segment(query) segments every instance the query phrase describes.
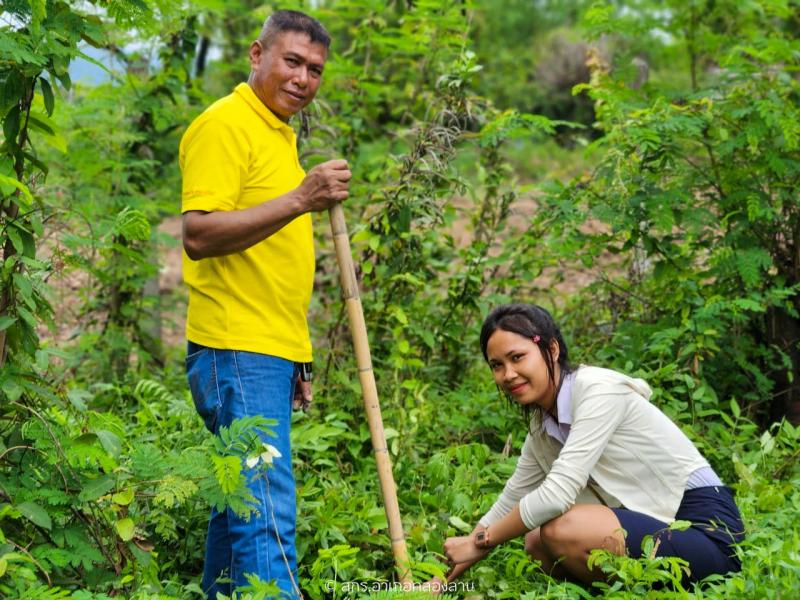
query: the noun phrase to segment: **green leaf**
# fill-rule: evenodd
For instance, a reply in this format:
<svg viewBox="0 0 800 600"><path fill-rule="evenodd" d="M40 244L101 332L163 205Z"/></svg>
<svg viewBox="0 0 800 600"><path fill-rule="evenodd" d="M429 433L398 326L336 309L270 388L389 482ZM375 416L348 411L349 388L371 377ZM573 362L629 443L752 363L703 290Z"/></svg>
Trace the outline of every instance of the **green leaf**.
<svg viewBox="0 0 800 600"><path fill-rule="evenodd" d="M373 233L367 228L363 228L365 229L361 229L352 235L350 240L353 245L357 243L365 240L369 240Z"/></svg>
<svg viewBox="0 0 800 600"><path fill-rule="evenodd" d="M737 420L740 416L740 408L737 401L733 398L730 401L730 403L731 411L734 416Z"/></svg>
<svg viewBox="0 0 800 600"><path fill-rule="evenodd" d="M47 58L35 53L30 49L29 45L32 40L32 36L14 35L7 30L3 30L3 35L0 35L0 61L16 63L21 69L29 68L30 66L43 67L47 64Z"/></svg>
<svg viewBox="0 0 800 600"><path fill-rule="evenodd" d="M6 116L3 122L3 131L6 142L13 146L17 145L16 140L20 125L20 106L18 105L13 106Z"/></svg>
<svg viewBox="0 0 800 600"><path fill-rule="evenodd" d="M7 228L7 232L13 244L15 249L19 255L34 258L36 247L36 243L31 231L26 228L18 221L9 224Z"/></svg>
<svg viewBox="0 0 800 600"><path fill-rule="evenodd" d="M0 109L4 113L14 105L19 103L20 98L24 95L24 84L25 80L22 74L16 70L12 70L7 76L1 91L0 100Z"/></svg>
<svg viewBox="0 0 800 600"><path fill-rule="evenodd" d="M135 526L133 520L127 517L122 519L115 522L115 528L118 533L123 541L129 541L133 539L135 530Z"/></svg>
<svg viewBox="0 0 800 600"><path fill-rule="evenodd" d="M98 440L98 436L94 433L87 433L79 436L73 439L72 442L75 445L83 446L88 445L92 445Z"/></svg>
<svg viewBox="0 0 800 600"><path fill-rule="evenodd" d="M0 175L16 179L14 167L14 162L10 156L6 155L0 155ZM3 196L7 196L14 192L16 186L4 183L0 183L0 192Z"/></svg>
<svg viewBox="0 0 800 600"><path fill-rule="evenodd" d="M769 454L774 450L775 446L775 439L769 431L765 431L760 438L760 442L763 454Z"/></svg>
<svg viewBox="0 0 800 600"><path fill-rule="evenodd" d="M13 402L20 398L24 390L17 382L12 379L7 379L0 383L0 388L6 396L8 400Z"/></svg>
<svg viewBox="0 0 800 600"><path fill-rule="evenodd" d="M19 181L14 177L10 177L0 174L0 186L10 186L19 190L20 194L14 200L21 208L26 209L30 207L33 203L33 198L26 185Z"/></svg>
<svg viewBox="0 0 800 600"><path fill-rule="evenodd" d="M48 118L44 113L31 113L28 123L31 130L36 131L49 145L63 153L67 152L67 143L65 138L59 133L58 128L55 123Z"/></svg>
<svg viewBox="0 0 800 600"><path fill-rule="evenodd" d="M395 225L395 230L401 232L408 232L410 229L412 217L410 206L405 206L401 207L396 216Z"/></svg>
<svg viewBox="0 0 800 600"><path fill-rule="evenodd" d="M28 116L28 123L29 129L45 133L49 135L54 135L58 127L47 116L42 113L37 113L32 111Z"/></svg>
<svg viewBox="0 0 800 600"><path fill-rule="evenodd" d="M34 296L34 291L30 280L20 273L14 273L12 276L12 280L22 300L30 305Z"/></svg>
<svg viewBox="0 0 800 600"><path fill-rule="evenodd" d="M39 80L46 112L48 116L52 116L55 104L55 100L53 90L49 81L44 78L40 78Z"/></svg>
<svg viewBox="0 0 800 600"><path fill-rule="evenodd" d="M126 488L124 491L116 493L112 495L112 502L119 505L124 506L130 505L134 498L135 494L133 488Z"/></svg>
<svg viewBox="0 0 800 600"><path fill-rule="evenodd" d="M173 475L167 475L162 481L154 498L154 502L169 508L182 504L198 491L198 487L193 481L177 477Z"/></svg>
<svg viewBox="0 0 800 600"><path fill-rule="evenodd" d="M108 67L108 66L96 58L78 50L75 54L82 59L92 64L100 69L113 78L115 75ZM60 78L60 80L65 89L69 89L71 84L68 73L65 71L64 76L67 82Z"/></svg>
<svg viewBox="0 0 800 600"><path fill-rule="evenodd" d="M151 231L149 222L146 215L142 212L126 206L117 216L114 228L116 234L132 241L145 241L149 239Z"/></svg>
<svg viewBox="0 0 800 600"><path fill-rule="evenodd" d="M753 287L758 285L761 279L761 273L772 265L772 259L768 251L763 248L748 248L736 252L736 265L741 276L744 282L747 286Z"/></svg>
<svg viewBox="0 0 800 600"><path fill-rule="evenodd" d="M393 311L394 316L397 320L397 321L403 325L408 325L409 322L406 314L402 307L396 306Z"/></svg>
<svg viewBox="0 0 800 600"><path fill-rule="evenodd" d="M37 168L46 176L48 175L49 171L49 167L43 162L38 158L29 152L23 152L23 156L29 163Z"/></svg>
<svg viewBox="0 0 800 600"><path fill-rule="evenodd" d="M52 527L52 522L50 517L46 510L34 503L30 502L25 502L15 506L17 507L15 508L24 516L38 526L50 530Z"/></svg>
<svg viewBox="0 0 800 600"><path fill-rule="evenodd" d="M118 457L121 452L122 448L122 443L119 437L115 434L106 430L99 430L95 432L105 450L114 457Z"/></svg>
<svg viewBox="0 0 800 600"><path fill-rule="evenodd" d="M87 402L92 399L92 394L85 390L81 389L72 389L67 392L67 399L78 411L83 412L87 410Z"/></svg>
<svg viewBox="0 0 800 600"><path fill-rule="evenodd" d="M235 456L218 456L216 455L212 457L214 465L214 472L222 490L226 494L230 494L234 492L240 484L241 474L241 462L239 458Z"/></svg>
<svg viewBox="0 0 800 600"><path fill-rule="evenodd" d="M44 0L29 0L29 4L31 9L31 31L38 34L41 28L41 23L46 19L47 13L46 6L48 1Z"/></svg>
<svg viewBox="0 0 800 600"><path fill-rule="evenodd" d="M110 476L104 475L88 482L80 492L79 497L82 501L92 501L97 499L109 492L114 487L115 483L114 479Z"/></svg>
<svg viewBox="0 0 800 600"><path fill-rule="evenodd" d="M7 329L16 322L16 319L7 315L3 315L5 316L0 316L0 331L3 331Z"/></svg>
<svg viewBox="0 0 800 600"><path fill-rule="evenodd" d="M18 230L14 226L9 226L6 230L7 235L13 246L15 250L18 254L22 254L24 251L24 243L20 234Z"/></svg>
<svg viewBox="0 0 800 600"><path fill-rule="evenodd" d="M67 70L62 73L58 73L57 78L61 84L65 89L69 91L71 87L71 79Z"/></svg>
<svg viewBox="0 0 800 600"><path fill-rule="evenodd" d="M670 524L669 529L671 530L684 531L688 529L692 525L691 521L685 520L675 520Z"/></svg>
<svg viewBox="0 0 800 600"><path fill-rule="evenodd" d="M472 527L460 518L454 515L449 517L449 523L459 530L465 532L472 532Z"/></svg>

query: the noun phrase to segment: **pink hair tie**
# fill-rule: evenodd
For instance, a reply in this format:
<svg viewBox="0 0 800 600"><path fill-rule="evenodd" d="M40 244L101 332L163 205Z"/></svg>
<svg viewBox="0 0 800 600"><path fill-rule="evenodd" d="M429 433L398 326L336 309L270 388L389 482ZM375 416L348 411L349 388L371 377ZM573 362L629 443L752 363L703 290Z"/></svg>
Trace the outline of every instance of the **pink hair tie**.
<svg viewBox="0 0 800 600"><path fill-rule="evenodd" d="M541 339L539 335L535 335L534 337L533 335L532 341L537 344L539 343Z"/></svg>

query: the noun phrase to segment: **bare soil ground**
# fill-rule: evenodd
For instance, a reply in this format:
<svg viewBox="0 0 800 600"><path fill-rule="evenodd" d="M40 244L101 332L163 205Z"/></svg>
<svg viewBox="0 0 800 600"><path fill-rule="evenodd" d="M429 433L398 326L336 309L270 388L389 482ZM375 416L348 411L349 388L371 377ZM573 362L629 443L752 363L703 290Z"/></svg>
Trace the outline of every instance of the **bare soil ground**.
<svg viewBox="0 0 800 600"><path fill-rule="evenodd" d="M174 243L160 244L158 281L153 283L153 292L157 286L160 302L160 326L162 342L168 347L184 343L186 295L182 282L181 265L182 257L180 240L181 236L181 220L179 216L167 218L159 227L158 231L165 236L173 239ZM85 271L64 266L62 261L54 257L59 251L57 244L48 240L39 251L40 255L52 259L56 266L52 276L47 280L51 290L51 299L54 311L55 331L51 331L44 326L40 328L39 335L44 339L50 339L59 344L67 343L84 328L88 326L86 316L80 313L86 302L90 277Z"/></svg>
<svg viewBox="0 0 800 600"><path fill-rule="evenodd" d="M164 220L157 230L175 239L175 244L168 247L162 246L160 255L159 286L159 294L161 299L162 321L162 341L165 346L170 347L185 343L186 290L182 283L182 269L181 216L175 216Z"/></svg>

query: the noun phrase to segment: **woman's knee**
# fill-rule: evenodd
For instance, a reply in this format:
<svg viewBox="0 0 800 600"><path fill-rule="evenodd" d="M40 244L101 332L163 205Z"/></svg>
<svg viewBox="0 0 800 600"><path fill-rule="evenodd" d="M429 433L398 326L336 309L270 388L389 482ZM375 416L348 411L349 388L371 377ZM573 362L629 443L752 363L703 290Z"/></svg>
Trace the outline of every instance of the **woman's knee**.
<svg viewBox="0 0 800 600"><path fill-rule="evenodd" d="M573 537L574 520L571 516L569 512L562 515L551 520L544 524L540 528L540 538L542 546L553 556L563 556L568 548Z"/></svg>
<svg viewBox="0 0 800 600"><path fill-rule="evenodd" d="M541 526L541 542L547 552L556 557L561 557L579 553L584 553L593 548L603 548L618 554L624 553L624 539L621 534L619 522L614 514L607 507L587 506L577 505L562 515L551 520Z"/></svg>
<svg viewBox="0 0 800 600"><path fill-rule="evenodd" d="M542 557L547 555L543 547L540 535L540 528L529 531L525 536L524 541L524 545L526 553L535 559L542 560Z"/></svg>

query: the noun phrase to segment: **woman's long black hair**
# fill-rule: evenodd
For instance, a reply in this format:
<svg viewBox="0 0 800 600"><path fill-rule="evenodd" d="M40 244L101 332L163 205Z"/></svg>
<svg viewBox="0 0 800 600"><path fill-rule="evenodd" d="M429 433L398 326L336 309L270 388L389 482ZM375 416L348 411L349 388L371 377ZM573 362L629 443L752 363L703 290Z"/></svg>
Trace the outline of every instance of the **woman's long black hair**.
<svg viewBox="0 0 800 600"><path fill-rule="evenodd" d="M480 344L484 359L488 362L487 350L488 340L495 331L500 330L515 333L533 341L535 336L540 337L537 343L543 356L551 383L556 388L556 398L565 376L574 370L569 362L568 348L559 328L548 311L537 305L516 303L499 306L492 310L483 323L480 334ZM536 405L524 405L522 411L531 432L535 430L533 419L541 423L541 408ZM553 340L559 345L559 355L557 360L560 370L559 382L555 382L555 365L551 351ZM513 404L511 399L506 393L506 399Z"/></svg>

